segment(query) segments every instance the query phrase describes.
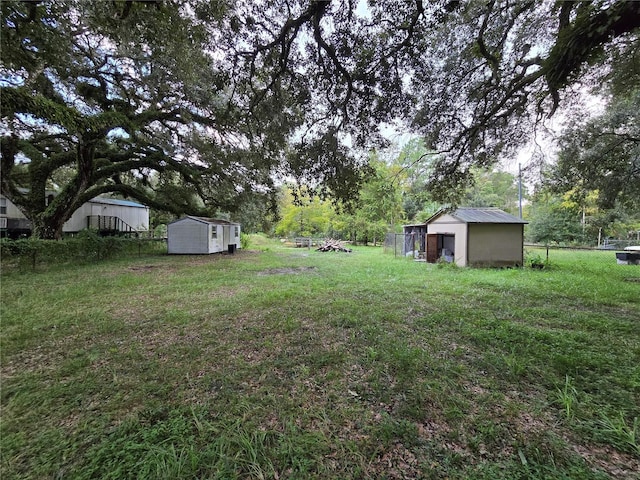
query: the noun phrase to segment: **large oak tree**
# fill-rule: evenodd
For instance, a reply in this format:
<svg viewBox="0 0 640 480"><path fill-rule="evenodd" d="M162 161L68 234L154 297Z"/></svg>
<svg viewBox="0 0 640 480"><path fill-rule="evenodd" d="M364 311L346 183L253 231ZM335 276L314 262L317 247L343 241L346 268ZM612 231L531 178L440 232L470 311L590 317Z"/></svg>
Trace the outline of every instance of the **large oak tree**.
<svg viewBox="0 0 640 480"><path fill-rule="evenodd" d="M244 198L273 191L274 174L287 174L295 163L295 173L333 188L335 196L352 195L360 176L358 162L347 155L331 131L315 135L315 141L299 147L293 155L285 144L304 122L303 108L309 96L304 83L284 85L274 81L265 89L255 88L258 77L269 78L260 68L238 73L237 48L243 41L234 32L232 10L223 2L190 1L94 2L70 1L2 2L2 63L0 87L2 91L2 192L33 221L34 235L45 238L59 238L63 224L81 204L102 193L128 196L160 210L203 214L236 208ZM56 194L51 201L47 191L54 189Z"/></svg>
<svg viewBox="0 0 640 480"><path fill-rule="evenodd" d="M640 3L621 1L552 2L379 0L375 2L331 1L281 0L274 2L213 2L193 0L88 2L84 1L2 2L2 191L33 219L39 236L58 236L63 222L84 200L101 193L121 193L165 209L194 210L199 199L212 208L233 206L252 191L270 190L274 172L342 198L356 197L364 163L352 152L383 143L379 125L398 120L427 138L427 146L440 152L431 176L431 191L441 200L451 200L467 184L474 166L487 166L528 141L536 126L570 99L583 82L602 82L615 63L637 49ZM45 186L63 175L66 179L53 203L46 205ZM167 201L171 192L189 192L176 203Z"/></svg>

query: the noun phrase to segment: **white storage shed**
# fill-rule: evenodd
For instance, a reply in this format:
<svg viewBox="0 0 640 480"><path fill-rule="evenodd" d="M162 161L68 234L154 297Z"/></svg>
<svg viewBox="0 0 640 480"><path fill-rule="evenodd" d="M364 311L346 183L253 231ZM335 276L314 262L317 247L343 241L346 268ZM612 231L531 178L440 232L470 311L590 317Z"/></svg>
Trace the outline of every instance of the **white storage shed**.
<svg viewBox="0 0 640 480"><path fill-rule="evenodd" d="M218 219L190 216L186 216L167 225L168 254L209 254L223 252L233 253L240 248L240 224Z"/></svg>

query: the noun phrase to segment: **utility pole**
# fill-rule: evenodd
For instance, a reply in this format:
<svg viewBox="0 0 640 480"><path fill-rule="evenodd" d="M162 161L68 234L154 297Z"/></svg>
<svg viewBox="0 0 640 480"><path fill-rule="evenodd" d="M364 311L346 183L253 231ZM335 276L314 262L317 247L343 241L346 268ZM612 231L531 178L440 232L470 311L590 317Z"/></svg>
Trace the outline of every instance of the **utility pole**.
<svg viewBox="0 0 640 480"><path fill-rule="evenodd" d="M519 207L519 218L521 219L523 218L522 211L522 174L521 165L519 162L518 166L519 170L518 179L518 187Z"/></svg>

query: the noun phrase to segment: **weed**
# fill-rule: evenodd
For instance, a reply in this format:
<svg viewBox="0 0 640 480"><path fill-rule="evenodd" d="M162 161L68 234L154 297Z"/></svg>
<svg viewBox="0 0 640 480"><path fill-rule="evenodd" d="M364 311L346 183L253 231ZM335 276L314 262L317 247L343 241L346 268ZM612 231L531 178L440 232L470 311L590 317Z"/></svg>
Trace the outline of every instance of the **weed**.
<svg viewBox="0 0 640 480"><path fill-rule="evenodd" d="M517 354L513 347L509 355L504 355L503 359L509 370L514 377L519 377L524 375L528 370L528 366L526 360L522 356Z"/></svg>
<svg viewBox="0 0 640 480"><path fill-rule="evenodd" d="M567 420L571 420L574 418L575 412L578 402L578 392L573 383L572 378L568 375L566 375L564 385L556 389L556 401L561 407L564 415Z"/></svg>
<svg viewBox="0 0 640 480"><path fill-rule="evenodd" d="M612 417L602 414L599 422L600 432L613 444L624 451L640 455L640 421L638 417L634 417L632 421L628 423L622 411L616 416Z"/></svg>
<svg viewBox="0 0 640 480"><path fill-rule="evenodd" d="M525 250L525 266L530 268L539 270L545 268L548 264L547 260L544 259L540 253L527 250Z"/></svg>

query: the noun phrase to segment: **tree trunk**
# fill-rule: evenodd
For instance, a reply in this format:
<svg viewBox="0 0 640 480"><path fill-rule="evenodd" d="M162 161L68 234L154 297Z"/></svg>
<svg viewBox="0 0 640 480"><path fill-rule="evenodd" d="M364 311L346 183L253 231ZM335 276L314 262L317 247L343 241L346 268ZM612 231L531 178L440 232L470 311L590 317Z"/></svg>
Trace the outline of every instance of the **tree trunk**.
<svg viewBox="0 0 640 480"><path fill-rule="evenodd" d="M55 215L47 216L45 211L43 214L33 216L31 220L32 224L32 236L36 238L50 240L58 240L62 238L63 226L66 220L64 215L56 212Z"/></svg>

